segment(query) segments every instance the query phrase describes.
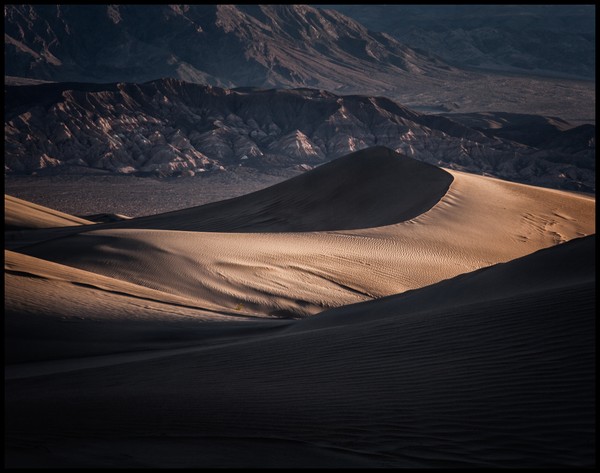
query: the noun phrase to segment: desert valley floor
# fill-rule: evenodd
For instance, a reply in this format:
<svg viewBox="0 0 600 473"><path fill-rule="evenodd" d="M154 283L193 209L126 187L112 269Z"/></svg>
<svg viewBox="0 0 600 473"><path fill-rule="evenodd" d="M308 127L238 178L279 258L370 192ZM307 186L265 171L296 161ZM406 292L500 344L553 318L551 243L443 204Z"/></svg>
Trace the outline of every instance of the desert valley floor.
<svg viewBox="0 0 600 473"><path fill-rule="evenodd" d="M530 186L431 166L380 147L356 152L264 189L227 200L154 215L97 223L6 195L5 200L5 432L6 467L518 467L595 466L595 197Z"/></svg>

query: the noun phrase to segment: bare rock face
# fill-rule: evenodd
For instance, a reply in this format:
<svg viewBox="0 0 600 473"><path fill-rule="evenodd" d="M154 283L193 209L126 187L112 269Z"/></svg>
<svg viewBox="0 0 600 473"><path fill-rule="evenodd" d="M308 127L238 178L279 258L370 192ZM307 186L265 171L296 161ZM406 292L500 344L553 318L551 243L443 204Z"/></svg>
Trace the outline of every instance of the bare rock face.
<svg viewBox="0 0 600 473"><path fill-rule="evenodd" d="M568 80L563 77L587 77L595 70L593 6L524 6L362 5L340 5L336 7L299 5L8 5L4 7L5 45L5 82L15 86L42 82L141 83L168 77L195 83L230 88L242 87L323 89L338 94L357 94L390 97L419 110L474 112L489 110L561 116L582 123L593 123L595 92L592 81ZM553 80L535 78L547 68L556 76ZM515 67L525 73L525 77L511 75ZM348 143L349 152L361 143ZM498 75L488 68L509 72ZM335 9L354 15L356 21ZM573 90L565 95L565 87Z"/></svg>
<svg viewBox="0 0 600 473"><path fill-rule="evenodd" d="M62 169L69 166L86 166L126 174L134 173L164 176L185 175L234 169L241 166L259 169L285 168L308 169L343 155L375 145L382 145L431 164L544 186L586 191L595 190L595 127L590 125L573 128L564 122L541 121L556 127L544 128L545 138L534 144L518 137L527 135L527 126L536 131L540 120L500 117L507 123L519 123L519 134L511 133L509 125L495 128L482 126L482 116L458 117L464 124L446 117L420 114L383 97L341 96L315 89L264 90L251 88L229 89L188 83L174 79L164 79L143 84L87 84L65 83L24 86L5 86L5 171L10 172L35 172L45 168Z"/></svg>
<svg viewBox="0 0 600 473"><path fill-rule="evenodd" d="M344 91L385 91L402 78L434 76L438 73L446 74L451 68L438 59L416 52L385 34L371 32L358 23L335 11L324 11L305 5L62 5L6 5L5 10L5 62L7 75L46 80L92 82L142 82L165 77L173 77L192 82L223 86L297 87L305 86Z"/></svg>

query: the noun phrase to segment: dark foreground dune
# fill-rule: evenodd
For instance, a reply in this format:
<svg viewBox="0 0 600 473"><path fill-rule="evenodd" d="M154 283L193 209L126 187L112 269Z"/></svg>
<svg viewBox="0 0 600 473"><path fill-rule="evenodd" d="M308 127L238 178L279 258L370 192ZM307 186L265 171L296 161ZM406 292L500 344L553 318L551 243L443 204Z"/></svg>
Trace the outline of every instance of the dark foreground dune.
<svg viewBox="0 0 600 473"><path fill-rule="evenodd" d="M48 374L19 378L17 369L6 382L6 466L105 467L286 467L303 466L372 467L550 467L595 465L595 297L594 236L568 242L519 259L398 296L338 309L296 322L276 332L257 333L240 339L141 361L122 358L107 366L48 369ZM422 294L428 304L410 304ZM521 277L517 284L506 279L511 274ZM468 295L452 299L451 292Z"/></svg>

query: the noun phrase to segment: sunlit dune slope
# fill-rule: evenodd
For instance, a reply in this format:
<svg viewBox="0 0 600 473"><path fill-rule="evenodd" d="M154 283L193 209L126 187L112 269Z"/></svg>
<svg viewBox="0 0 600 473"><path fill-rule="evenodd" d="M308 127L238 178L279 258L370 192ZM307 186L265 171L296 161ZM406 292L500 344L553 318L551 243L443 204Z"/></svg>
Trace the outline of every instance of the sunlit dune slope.
<svg viewBox="0 0 600 473"><path fill-rule="evenodd" d="M12 230L48 228L93 224L94 222L39 205L5 194L5 230Z"/></svg>
<svg viewBox="0 0 600 473"><path fill-rule="evenodd" d="M5 250L5 325L5 356L8 363L102 354L146 349L171 347L194 343L213 337L231 336L251 330L248 323L257 317L248 317L243 309L229 310L211 303L200 304L193 300L17 253Z"/></svg>
<svg viewBox="0 0 600 473"><path fill-rule="evenodd" d="M240 308L258 314L279 317L303 317L330 308L415 289L499 262L504 262L571 239L595 233L595 198L560 191L539 188L453 171L442 171L378 147L339 159L357 174L344 179L356 184L349 187L337 180L343 167L337 161L314 170L319 185L303 188L307 174L254 194L216 204L150 217L94 227L98 229L25 247L18 250L28 254L181 296L231 309ZM384 177L364 176L362 163L354 167L352 159L360 163L372 160L381 166ZM351 226L359 229L315 232L291 232L293 228L315 229L330 221L333 228L342 226L342 221ZM216 233L218 227L248 231L277 230L266 233ZM357 205L356 194L361 202L377 202L373 207ZM370 226L389 220L400 222L378 227ZM128 228L132 226L160 227L164 229ZM443 192L449 181L448 174L454 177L448 190ZM274 217L269 221L266 211L270 208ZM268 196L270 203L265 208L263 196ZM189 228L195 231L177 231L172 228ZM199 232L202 225L214 231ZM331 189L343 190L343 194L330 193ZM344 215L334 215L343 208ZM386 185L370 184L385 181ZM394 189L404 189L399 195Z"/></svg>
<svg viewBox="0 0 600 473"><path fill-rule="evenodd" d="M473 306L488 307L493 311L494 307L505 305L512 299L527 300L534 301L538 295L542 298L553 294L557 298L575 288L592 286L595 281L595 234L587 237L578 238L552 248L543 249L526 256L471 272L422 288L363 303L349 305L323 312L317 316L293 326L289 330L312 330L316 328L339 327L343 325L370 322L378 318L402 316L406 314L423 314L445 310L461 312L459 308Z"/></svg>

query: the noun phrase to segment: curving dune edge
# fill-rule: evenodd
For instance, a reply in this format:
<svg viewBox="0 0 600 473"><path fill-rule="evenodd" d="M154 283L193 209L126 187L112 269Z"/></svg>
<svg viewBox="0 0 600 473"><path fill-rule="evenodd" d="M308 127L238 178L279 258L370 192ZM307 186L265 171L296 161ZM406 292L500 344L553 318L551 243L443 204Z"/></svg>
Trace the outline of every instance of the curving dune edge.
<svg viewBox="0 0 600 473"><path fill-rule="evenodd" d="M434 168L378 147L350 155L279 185L235 199L156 216L83 226L8 233L17 251L5 251L6 369L6 466L104 467L386 467L593 467L595 463L595 198ZM45 222L44 209L36 208L35 220ZM47 211L53 223L69 222ZM375 163L387 172L377 174Z"/></svg>

